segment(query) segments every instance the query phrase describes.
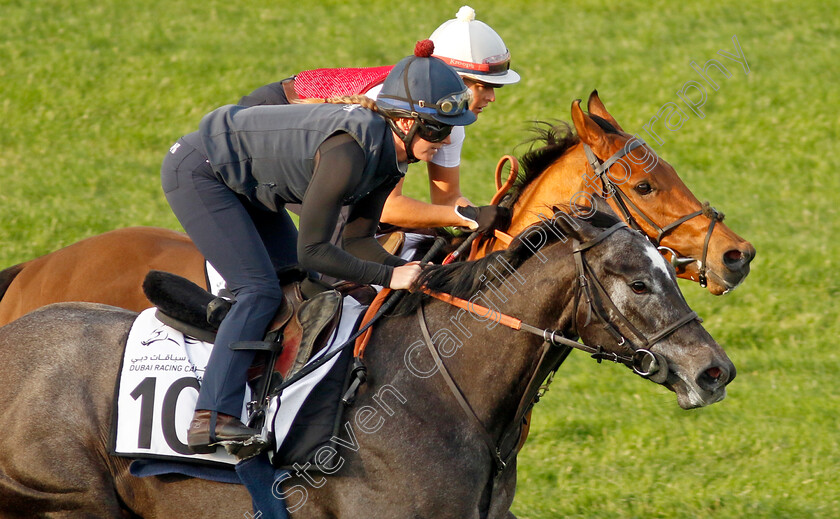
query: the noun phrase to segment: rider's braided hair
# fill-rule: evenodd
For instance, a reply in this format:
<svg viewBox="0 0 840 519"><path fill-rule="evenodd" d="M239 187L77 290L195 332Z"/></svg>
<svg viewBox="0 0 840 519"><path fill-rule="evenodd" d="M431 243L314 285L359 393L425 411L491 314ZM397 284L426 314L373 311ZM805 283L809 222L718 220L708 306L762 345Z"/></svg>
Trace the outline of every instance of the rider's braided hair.
<svg viewBox="0 0 840 519"><path fill-rule="evenodd" d="M353 95L336 96L324 99L325 98L311 98L295 100L294 103L309 104L321 103L340 104L357 104L365 108L381 114L381 112L376 103L376 101L364 95L359 94Z"/></svg>

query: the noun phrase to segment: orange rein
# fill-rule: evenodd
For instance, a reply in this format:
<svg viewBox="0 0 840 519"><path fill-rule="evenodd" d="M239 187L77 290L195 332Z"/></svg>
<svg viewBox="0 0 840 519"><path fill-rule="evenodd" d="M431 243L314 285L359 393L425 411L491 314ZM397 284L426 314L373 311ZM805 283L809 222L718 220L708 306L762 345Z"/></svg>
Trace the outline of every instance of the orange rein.
<svg viewBox="0 0 840 519"><path fill-rule="evenodd" d="M491 206L499 203L501 199L515 182L518 175L519 167L518 159L510 155L503 155L496 166L495 175L495 181L497 192L491 201ZM501 183L501 174L504 164L509 161L511 162L511 166L510 173L507 180L503 186Z"/></svg>
<svg viewBox="0 0 840 519"><path fill-rule="evenodd" d="M514 330L520 330L523 322L519 319L482 306L460 298L445 293L435 292L423 287L421 290L428 295L439 300L477 315L484 316L492 316L493 320L505 326Z"/></svg>
<svg viewBox="0 0 840 519"><path fill-rule="evenodd" d="M430 296L454 306L465 310L476 315L487 316L499 323L514 330L520 330L522 326L522 320L506 315L463 299L448 294L432 291L424 287L419 290ZM363 317L360 328L369 322L379 309L392 290L384 287L377 295ZM354 353L355 358L363 358L364 352L372 334L373 327L371 327L355 340Z"/></svg>
<svg viewBox="0 0 840 519"><path fill-rule="evenodd" d="M392 291L390 288L383 288L376 296L366 311L362 320L359 328L363 328L376 314ZM370 326L363 334L356 338L354 349L354 357L359 359L363 358L364 352L372 334L373 326Z"/></svg>

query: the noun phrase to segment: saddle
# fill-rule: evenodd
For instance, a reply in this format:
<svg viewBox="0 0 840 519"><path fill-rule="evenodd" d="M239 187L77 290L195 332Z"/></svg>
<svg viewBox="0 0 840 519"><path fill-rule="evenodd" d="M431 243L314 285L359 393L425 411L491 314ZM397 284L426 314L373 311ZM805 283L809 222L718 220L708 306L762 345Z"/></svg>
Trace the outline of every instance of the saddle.
<svg viewBox="0 0 840 519"><path fill-rule="evenodd" d="M249 405L249 412L257 411L282 382L302 368L310 358L326 346L340 319L343 293L309 278L304 270L295 267L277 273L285 296L262 341L243 341L230 345L233 350L253 350L257 353L248 373L248 382L254 398ZM216 297L187 279L170 273L152 270L146 276L142 287L146 296L157 308L156 316L161 322L200 340L213 343L219 325L233 303L227 299ZM344 290L362 291L357 286L351 287L345 286ZM252 415L250 422L260 417Z"/></svg>
<svg viewBox="0 0 840 519"><path fill-rule="evenodd" d="M386 252L393 255L398 255L401 251L406 239L405 232L403 231L393 231L381 235L376 239Z"/></svg>

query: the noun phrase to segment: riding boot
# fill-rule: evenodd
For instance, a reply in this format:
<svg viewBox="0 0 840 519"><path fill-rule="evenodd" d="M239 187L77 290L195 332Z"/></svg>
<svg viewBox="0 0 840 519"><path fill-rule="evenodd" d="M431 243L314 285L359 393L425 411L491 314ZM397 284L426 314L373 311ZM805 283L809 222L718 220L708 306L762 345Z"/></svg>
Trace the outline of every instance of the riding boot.
<svg viewBox="0 0 840 519"><path fill-rule="evenodd" d="M244 443L248 440L259 435L261 431L245 426L239 419L226 414L208 410L196 410L188 432L187 441L188 447L196 454L206 454L215 452L217 445L231 442Z"/></svg>

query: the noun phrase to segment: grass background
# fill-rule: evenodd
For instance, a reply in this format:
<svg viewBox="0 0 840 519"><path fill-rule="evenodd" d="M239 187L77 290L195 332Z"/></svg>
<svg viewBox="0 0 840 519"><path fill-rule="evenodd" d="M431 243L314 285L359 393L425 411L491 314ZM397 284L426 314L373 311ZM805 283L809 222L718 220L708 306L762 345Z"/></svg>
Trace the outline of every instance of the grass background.
<svg viewBox="0 0 840 519"><path fill-rule="evenodd" d="M532 120L569 119L569 103L595 89L624 128L637 133L665 102L680 102L675 93L686 81L699 79L688 63L718 58L733 75L708 94L703 120L692 115L678 132L660 131L665 143L653 149L673 166L701 200L708 199L727 215L727 224L755 245L759 253L747 282L732 294L716 298L689 284L682 285L687 297L740 370L726 400L705 410L680 411L672 394L615 366L597 365L583 355L572 355L537 409L530 439L520 457L515 513L522 518L746 517L757 518L840 517L838 411L840 407L837 300L840 276L832 269L838 251L839 175L833 170L838 150L838 25L840 3L812 0L796 3L761 0L692 3L626 1L474 1L471 6L504 37L523 82L498 91L498 100L469 132L462 163L464 193L476 202L492 196L492 169L501 153L521 152ZM260 86L308 68L395 63L460 7L461 3L312 0L308 3L241 1L0 0L0 266L7 266L118 227L144 224L179 228L160 191L158 170L164 153L179 136L196 128L201 115ZM407 192L419 198L427 196L421 165L410 168ZM736 34L750 67L749 74L716 51L734 52L731 36Z"/></svg>

